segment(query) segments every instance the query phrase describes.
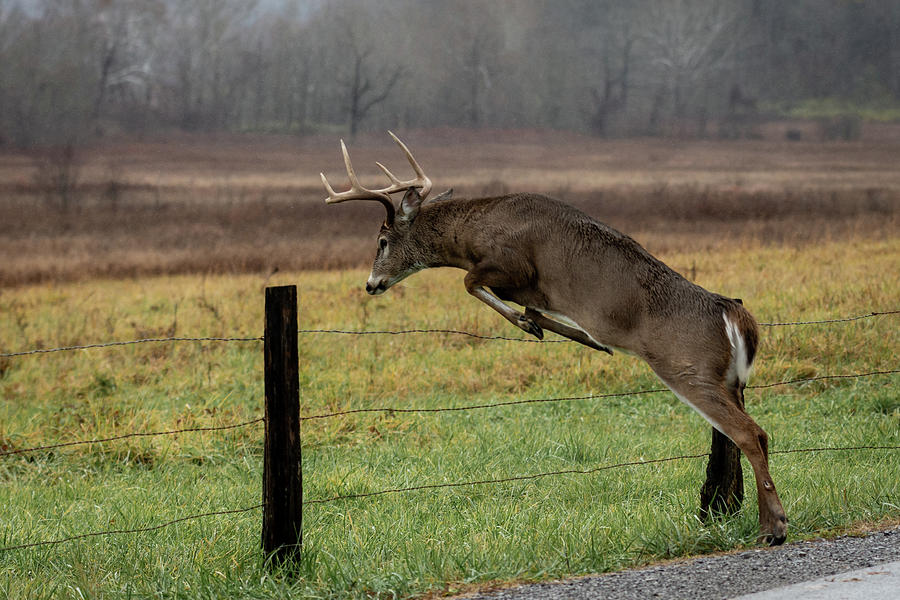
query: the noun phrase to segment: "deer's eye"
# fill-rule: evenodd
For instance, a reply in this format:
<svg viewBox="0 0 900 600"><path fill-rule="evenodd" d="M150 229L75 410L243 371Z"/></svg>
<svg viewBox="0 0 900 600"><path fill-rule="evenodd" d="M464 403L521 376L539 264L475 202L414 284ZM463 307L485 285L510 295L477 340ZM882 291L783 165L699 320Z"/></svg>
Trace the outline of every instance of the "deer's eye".
<svg viewBox="0 0 900 600"><path fill-rule="evenodd" d="M388 244L388 242L386 238L380 238L378 244L379 242L379 248L382 252L383 251L385 250Z"/></svg>

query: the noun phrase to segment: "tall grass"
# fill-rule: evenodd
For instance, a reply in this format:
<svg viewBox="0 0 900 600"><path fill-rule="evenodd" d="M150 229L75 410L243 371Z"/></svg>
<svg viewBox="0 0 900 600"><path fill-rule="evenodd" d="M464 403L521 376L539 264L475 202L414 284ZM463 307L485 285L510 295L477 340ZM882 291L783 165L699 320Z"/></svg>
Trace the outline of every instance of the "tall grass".
<svg viewBox="0 0 900 600"><path fill-rule="evenodd" d="M494 581L536 580L605 571L655 560L756 544L757 512L752 492L738 516L704 525L696 517L705 461L694 459L499 484L421 491L310 505L304 511L304 558L290 569L268 569L259 549L259 511L187 521L148 533L96 537L0 554L0 598L406 597ZM704 452L708 448L709 427L669 393L577 400L432 415L398 413L358 414L302 423L304 492L306 500L410 486L489 479ZM302 329L355 329L449 328L516 336L518 332L464 293L460 271L442 270L418 274L383 297L369 298L362 290L364 271L209 277L174 276L18 287L0 294L0 351L170 335L260 336L263 285L295 283L300 287ZM0 365L0 448L8 450L50 442L103 437L125 432L237 423L262 415L261 342L185 343L149 344L10 358ZM261 426L230 431L132 439L0 458L0 546L158 524L188 515L257 505L261 487ZM444 407L533 398L564 397L661 387L644 364L624 355L609 356L571 344L538 344L481 340L455 335L347 336L308 333L301 336L301 410L304 415L365 407ZM900 271L900 243L896 238L793 248L756 246L662 256L670 265L692 265L699 284L743 300L761 321L807 320L896 308L900 283L888 274ZM790 519L794 539L900 518L900 463L894 450L772 455L772 469ZM748 410L770 434L772 450L827 446L900 444L900 411L895 376L816 382L747 392ZM898 331L894 317L883 316L845 324L766 328L752 383L897 368Z"/></svg>

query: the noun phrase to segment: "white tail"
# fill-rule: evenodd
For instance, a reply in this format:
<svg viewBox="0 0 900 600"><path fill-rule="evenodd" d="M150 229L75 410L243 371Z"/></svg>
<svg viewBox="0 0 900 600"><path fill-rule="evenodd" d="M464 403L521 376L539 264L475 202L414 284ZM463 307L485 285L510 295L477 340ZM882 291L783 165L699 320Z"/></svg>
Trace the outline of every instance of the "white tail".
<svg viewBox="0 0 900 600"><path fill-rule="evenodd" d="M747 341L735 322L730 319L727 314L723 314L723 319L725 323L725 331L731 347L731 357L727 380L733 384L745 386L749 378L752 362L748 352Z"/></svg>
<svg viewBox="0 0 900 600"><path fill-rule="evenodd" d="M761 536L774 545L784 542L788 522L768 470L767 435L743 409L743 392L756 351L758 332L755 321L740 301L712 293L688 281L646 251L631 238L561 202L537 194L513 194L498 197L450 200L450 191L426 202L431 183L404 144L391 134L404 151L417 176L402 182L383 168L392 184L384 189L368 190L359 184L342 143L351 190L337 194L322 176L331 203L354 199L379 200L389 214L378 235L376 257L365 290L376 295L423 268L449 266L467 271L464 281L467 291L524 331L541 339L544 328L600 351L626 350L644 359L670 389L739 447L753 467L757 485ZM397 216L390 194L405 191ZM524 312L512 307L509 301L524 307Z"/></svg>

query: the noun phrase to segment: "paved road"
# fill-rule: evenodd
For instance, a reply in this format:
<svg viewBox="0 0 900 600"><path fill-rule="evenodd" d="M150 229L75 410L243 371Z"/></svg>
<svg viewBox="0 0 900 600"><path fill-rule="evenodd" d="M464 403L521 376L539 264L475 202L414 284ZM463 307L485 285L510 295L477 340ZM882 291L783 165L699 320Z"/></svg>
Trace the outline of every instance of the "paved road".
<svg viewBox="0 0 900 600"><path fill-rule="evenodd" d="M807 582L795 584L739 597L735 600L850 600L895 599L900 598L900 561L893 562L830 576Z"/></svg>
<svg viewBox="0 0 900 600"><path fill-rule="evenodd" d="M745 600L798 600L834 598L862 598L866 600L900 600L900 527L859 537L843 537L834 539L792 543L776 548L757 549L735 554L699 558L643 568L558 582L526 585L470 597L485 600L525 600L594 599L625 600L648 599L653 600L730 599L768 590L771 595L751 596ZM802 586L791 588L784 587L803 583L810 585L827 583L828 577L855 590L856 595L845 595L835 587L833 596L826 596L823 587L804 597Z"/></svg>

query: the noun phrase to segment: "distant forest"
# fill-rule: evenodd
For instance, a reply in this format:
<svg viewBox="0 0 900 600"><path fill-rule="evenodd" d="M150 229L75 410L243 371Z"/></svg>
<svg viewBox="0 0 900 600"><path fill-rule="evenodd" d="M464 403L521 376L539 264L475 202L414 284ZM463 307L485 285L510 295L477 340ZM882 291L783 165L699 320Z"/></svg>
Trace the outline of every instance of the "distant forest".
<svg viewBox="0 0 900 600"><path fill-rule="evenodd" d="M207 132L339 133L346 135L373 129L458 127L503 129L540 128L573 130L600 136L664 135L750 137L757 121L788 116L898 119L900 111L900 2L893 0L287 0L0 0L0 145L23 147L78 142L105 135L144 136L176 131Z"/></svg>

